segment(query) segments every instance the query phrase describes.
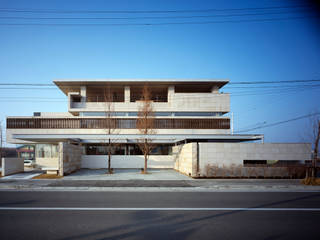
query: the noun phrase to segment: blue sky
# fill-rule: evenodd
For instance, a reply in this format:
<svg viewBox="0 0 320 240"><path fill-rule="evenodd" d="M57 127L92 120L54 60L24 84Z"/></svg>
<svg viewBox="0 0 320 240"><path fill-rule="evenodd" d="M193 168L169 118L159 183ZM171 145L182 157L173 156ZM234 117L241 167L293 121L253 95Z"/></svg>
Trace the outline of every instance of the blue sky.
<svg viewBox="0 0 320 240"><path fill-rule="evenodd" d="M306 18L311 14L294 9L277 9L274 11L287 13L260 16L222 17L186 19L92 20L76 20L0 19L0 83L52 83L53 79L140 78L178 78L185 79L218 78L228 79L232 82L278 81L320 79L320 45L319 22L313 18ZM234 114L235 131L293 118L313 112L320 111L319 101L320 87L287 89L273 88L267 91L263 88L242 89L232 85L222 90L231 93L231 110ZM276 7L302 4L302 1L175 1L138 1L134 0L104 1L10 1L0 0L0 9L32 9L133 11L140 10L187 10ZM5 122L5 116L30 116L35 112L60 112L67 111L66 99L58 89L3 89L9 86L0 86L0 119ZM248 133L264 133L266 142L299 142L308 140L309 125L308 118L268 128L262 128ZM7 26L2 23L91 23L95 24L106 23L130 23L191 22L285 18L300 17L293 19L259 22L244 22L200 24L126 26ZM0 12L0 17L98 17L167 16L192 16L222 14L236 14L244 11L156 14L92 14L77 14L14 12ZM248 13L261 13L266 11L255 10Z"/></svg>

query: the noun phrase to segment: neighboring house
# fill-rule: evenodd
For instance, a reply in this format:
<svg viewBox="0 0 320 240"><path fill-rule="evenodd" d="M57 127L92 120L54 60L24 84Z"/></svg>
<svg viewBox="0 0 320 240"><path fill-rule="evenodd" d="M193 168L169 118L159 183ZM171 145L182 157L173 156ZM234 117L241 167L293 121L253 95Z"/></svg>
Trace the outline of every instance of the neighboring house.
<svg viewBox="0 0 320 240"><path fill-rule="evenodd" d="M35 146L33 145L21 145L16 148L17 153L19 158L21 158L29 160L35 160Z"/></svg>
<svg viewBox="0 0 320 240"><path fill-rule="evenodd" d="M17 157L17 155L16 148L12 148L4 147L2 148L0 148L0 166L2 166L2 161L1 159L6 157L9 158L13 158ZM0 172L1 174L1 170Z"/></svg>
<svg viewBox="0 0 320 240"><path fill-rule="evenodd" d="M16 148L3 147L2 149L0 148L2 158L3 157L17 157L17 155Z"/></svg>
<svg viewBox="0 0 320 240"><path fill-rule="evenodd" d="M226 115L230 110L230 94L219 92L228 80L113 80L58 80L54 82L57 86L68 98L68 113L34 113L34 117L7 117L7 142L11 143L30 144L36 144L36 163L44 169L58 171L60 175L66 174L81 168L107 168L107 153L106 142L110 138L117 142L112 152L112 168L143 168L143 157L136 141L141 137L137 128L136 123L143 85L148 85L151 90L155 120L155 134L149 136L156 145L148 161L148 168L172 168L194 177L206 175L206 169L209 164L224 165L236 164L243 165L247 161L264 162L268 160L290 160L297 161L310 159L310 144L274 144L254 142L249 142L263 140L263 135L257 134L231 134L230 127L230 118ZM107 105L104 91L108 88L112 94L112 101L113 115L117 128L114 133L108 136L105 126Z"/></svg>

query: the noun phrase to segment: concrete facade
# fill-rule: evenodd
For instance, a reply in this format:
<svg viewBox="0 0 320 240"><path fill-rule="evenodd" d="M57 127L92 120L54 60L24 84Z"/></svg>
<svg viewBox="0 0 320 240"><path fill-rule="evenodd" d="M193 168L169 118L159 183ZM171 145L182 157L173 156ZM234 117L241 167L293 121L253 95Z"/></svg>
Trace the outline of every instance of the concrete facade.
<svg viewBox="0 0 320 240"><path fill-rule="evenodd" d="M82 150L81 146L72 144L66 142L62 142L60 143L59 144L59 175L62 176L73 172L81 168L81 160Z"/></svg>
<svg viewBox="0 0 320 240"><path fill-rule="evenodd" d="M177 146L174 147L175 165L174 169L193 177L204 177L208 176L208 168L213 167L218 171L222 169L229 172L222 173L231 176L237 174L234 172L231 174L229 170L231 169L242 172L236 173L240 176L253 175L249 172L254 169L250 167L244 167L243 161L246 160L293 161L301 161L302 163L306 160L311 160L311 144L307 143L198 143L198 148L196 143L190 143ZM281 177L288 177L288 168L282 167L272 168L266 170L262 168L257 170L254 174L258 176L262 176L270 177L274 176ZM222 174L221 172L217 174Z"/></svg>
<svg viewBox="0 0 320 240"><path fill-rule="evenodd" d="M49 168L52 170L58 170L60 166L59 163L59 157L54 157L50 158L48 157L44 158L36 157L36 165L41 168ZM47 169L43 169L45 170Z"/></svg>
<svg viewBox="0 0 320 240"><path fill-rule="evenodd" d="M201 95L198 93L175 93L170 96L168 102L154 102L153 107L155 111L164 112L172 112L176 111L187 112L230 112L230 98L229 94L213 93L201 93ZM69 111L72 112L89 112L104 111L106 108L105 103L101 102L73 102L71 99ZM113 107L118 111L127 112L131 112L138 111L141 103L137 102L123 102L119 103L115 102Z"/></svg>
<svg viewBox="0 0 320 240"><path fill-rule="evenodd" d="M176 146L173 147L174 165L174 169L184 174L192 177L196 177L197 175L197 143L187 143L189 144L184 144Z"/></svg>
<svg viewBox="0 0 320 240"><path fill-rule="evenodd" d="M23 172L24 170L24 159L22 158L3 158L1 159L2 163L2 176L6 176L11 174Z"/></svg>
<svg viewBox="0 0 320 240"><path fill-rule="evenodd" d="M55 171L62 175L68 174L80 168L107 168L106 143L109 139L119 145L112 148L113 152L111 163L111 168L144 168L144 160L138 143L138 139L147 138L155 145L155 152L149 157L148 168L172 168L191 177L206 176L208 166L228 167L232 165L242 166L244 160L291 160L302 161L310 159L311 144L243 143L263 139L263 135L245 134L230 134L230 118L224 114L230 112L230 95L219 91L229 80L176 80L172 79L162 80L118 80L107 79L103 80L65 80L53 81L57 86L68 98L68 113L38 113L31 117L7 117L7 143L59 144L59 155L47 158L45 150L35 162L44 169ZM143 102L141 95L144 86L150 87L154 117L156 124L151 135L142 135L138 129L138 112ZM105 120L110 120L105 117L107 113L112 116L116 134L107 134ZM113 89L112 96L106 103L105 91L107 87ZM112 113L107 111L107 104L112 105Z"/></svg>

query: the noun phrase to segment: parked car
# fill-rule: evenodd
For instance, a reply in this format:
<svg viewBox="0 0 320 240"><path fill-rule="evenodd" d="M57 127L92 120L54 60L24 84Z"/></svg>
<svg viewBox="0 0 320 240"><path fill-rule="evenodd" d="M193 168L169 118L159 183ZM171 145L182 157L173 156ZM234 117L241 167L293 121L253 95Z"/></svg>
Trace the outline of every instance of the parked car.
<svg viewBox="0 0 320 240"><path fill-rule="evenodd" d="M24 166L30 167L33 166L33 162L34 164L33 160L25 159L24 162Z"/></svg>

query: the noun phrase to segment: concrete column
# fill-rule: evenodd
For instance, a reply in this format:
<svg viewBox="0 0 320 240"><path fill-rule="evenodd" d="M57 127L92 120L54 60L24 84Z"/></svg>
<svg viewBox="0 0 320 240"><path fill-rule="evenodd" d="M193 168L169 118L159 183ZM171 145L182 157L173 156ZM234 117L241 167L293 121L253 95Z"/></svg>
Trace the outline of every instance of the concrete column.
<svg viewBox="0 0 320 240"><path fill-rule="evenodd" d="M217 86L212 86L211 91L211 93L219 93L219 87Z"/></svg>
<svg viewBox="0 0 320 240"><path fill-rule="evenodd" d="M219 93L219 87L217 86L212 86L211 91L211 93Z"/></svg>
<svg viewBox="0 0 320 240"><path fill-rule="evenodd" d="M58 172L59 176L64 176L64 171L63 167L64 163L63 160L64 162L63 156L64 158L63 150L64 152L64 144L63 142L59 142L59 149L58 147L59 151L58 155L59 163L59 167Z"/></svg>
<svg viewBox="0 0 320 240"><path fill-rule="evenodd" d="M172 99L175 91L175 87L173 86L169 86L168 89L168 102L172 102Z"/></svg>
<svg viewBox="0 0 320 240"><path fill-rule="evenodd" d="M124 90L124 94L125 102L130 102L130 86L125 86Z"/></svg>
<svg viewBox="0 0 320 240"><path fill-rule="evenodd" d="M86 86L81 86L80 91L81 98L81 102L86 102Z"/></svg>

